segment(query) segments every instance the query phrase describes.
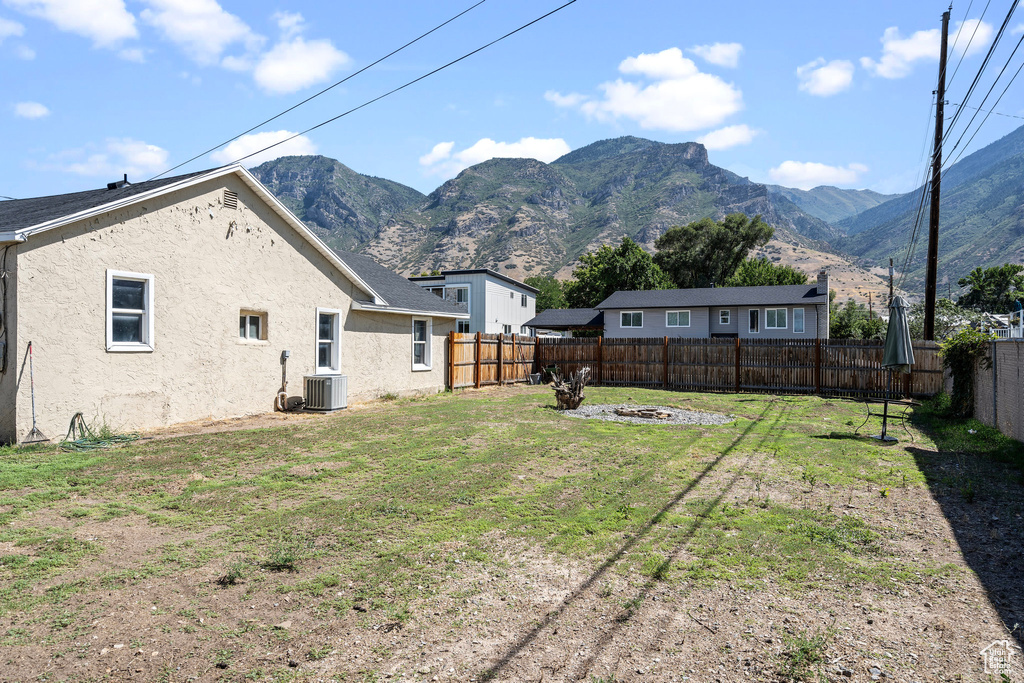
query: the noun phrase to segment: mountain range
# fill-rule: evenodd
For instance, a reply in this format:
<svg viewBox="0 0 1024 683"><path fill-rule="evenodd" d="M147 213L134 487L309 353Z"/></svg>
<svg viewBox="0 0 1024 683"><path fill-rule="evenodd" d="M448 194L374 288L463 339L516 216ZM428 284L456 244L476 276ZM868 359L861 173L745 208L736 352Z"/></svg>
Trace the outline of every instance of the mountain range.
<svg viewBox="0 0 1024 683"><path fill-rule="evenodd" d="M581 253L629 236L651 251L655 240L670 227L709 216L716 218L735 212L760 215L775 228L775 238L759 253L812 274L825 265L841 297L883 296L888 284L880 278L890 255L902 264L919 200L919 191L896 196L824 186L805 190L756 183L710 163L706 149L698 143L667 144L635 137L622 137L586 145L548 164L532 159L493 159L471 166L427 195L399 183L358 173L336 160L320 156L283 157L252 168L253 174L332 247L365 253L407 275L438 268L492 268L520 279L545 273L567 278ZM953 165L943 179L940 279L953 282L976 266L1019 260L1024 253L1024 127ZM919 244L908 270L906 284L911 295L920 290L924 246Z"/></svg>

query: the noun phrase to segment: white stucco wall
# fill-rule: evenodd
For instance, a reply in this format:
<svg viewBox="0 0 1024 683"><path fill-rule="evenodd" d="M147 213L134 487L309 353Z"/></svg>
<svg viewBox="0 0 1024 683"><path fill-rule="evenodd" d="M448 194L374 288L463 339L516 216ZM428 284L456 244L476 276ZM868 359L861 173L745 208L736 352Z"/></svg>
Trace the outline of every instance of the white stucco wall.
<svg viewBox="0 0 1024 683"><path fill-rule="evenodd" d="M411 316L352 311L352 299L369 299L233 174L116 212L37 235L17 247L16 291L8 305L17 307L16 324L9 332L9 367L0 381L0 396L5 404L0 414L0 438L22 440L31 425L28 366L24 363L28 341L34 342L37 410L40 428L51 438L62 438L74 413L80 410L91 424L106 424L117 430L153 428L177 422L271 411L282 379L281 351L292 351L288 363L289 395L302 395L302 375L314 374L316 307L341 310L341 373L348 375L349 401L371 399L386 393L436 392L444 388L445 335L454 328L454 320L433 319L432 370L412 372ZM106 271L110 269L151 274L154 279L154 352L120 353L106 351ZM239 341L238 316L242 308L267 313L267 341ZM238 193L238 210L221 206L224 186Z"/></svg>

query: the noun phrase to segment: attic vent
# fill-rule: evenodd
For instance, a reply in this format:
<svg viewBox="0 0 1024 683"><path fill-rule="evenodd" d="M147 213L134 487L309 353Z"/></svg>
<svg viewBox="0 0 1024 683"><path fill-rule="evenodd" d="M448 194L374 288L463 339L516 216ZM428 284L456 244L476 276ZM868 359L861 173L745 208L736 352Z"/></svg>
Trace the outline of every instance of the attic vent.
<svg viewBox="0 0 1024 683"><path fill-rule="evenodd" d="M233 191L229 190L225 190L223 203L225 208L230 209L237 209L237 193Z"/></svg>

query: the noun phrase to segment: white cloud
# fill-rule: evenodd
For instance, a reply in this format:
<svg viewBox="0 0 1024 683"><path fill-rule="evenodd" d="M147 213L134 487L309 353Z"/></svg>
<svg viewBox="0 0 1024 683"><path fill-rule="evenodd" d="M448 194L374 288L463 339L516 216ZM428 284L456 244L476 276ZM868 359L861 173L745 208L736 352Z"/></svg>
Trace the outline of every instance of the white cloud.
<svg viewBox="0 0 1024 683"><path fill-rule="evenodd" d="M62 31L78 34L92 40L96 47L113 47L123 40L138 37L138 32L135 23L135 18L125 7L123 0L3 0L8 6L29 15L49 21Z"/></svg>
<svg viewBox="0 0 1024 683"><path fill-rule="evenodd" d="M735 68L738 66L739 58L743 51L743 46L739 43L715 43L708 45L700 45L688 48L688 52L695 54L709 63L729 68Z"/></svg>
<svg viewBox="0 0 1024 683"><path fill-rule="evenodd" d="M280 141L295 135L293 131L283 130L277 131L267 131L245 135L232 142L222 149L211 154L210 158L217 164L225 165ZM251 157L240 162L247 167L255 166L267 161L284 156L299 155L311 155L317 152L317 146L307 136L301 136Z"/></svg>
<svg viewBox="0 0 1024 683"><path fill-rule="evenodd" d="M692 60L685 58L679 48L670 48L658 53L643 54L623 60L618 67L621 73L638 76L645 80L636 81L619 79L601 84L602 97L597 98L549 93L545 98L559 106L578 106L587 117L606 122L625 118L634 121L643 128L676 131L691 131L720 125L725 119L743 108L742 95L739 89L716 76L700 72Z"/></svg>
<svg viewBox="0 0 1024 683"><path fill-rule="evenodd" d="M67 150L51 156L48 162L39 166L45 170L58 170L85 176L103 176L112 180L120 178L122 174L127 173L130 181L139 182L147 176L166 170L168 152L160 147L129 138L109 138L101 145L91 145L85 148Z"/></svg>
<svg viewBox="0 0 1024 683"><path fill-rule="evenodd" d="M571 93L563 95L556 91L552 90L547 90L544 95L544 99L555 104L556 106L565 108L576 107L583 103L588 98L580 93Z"/></svg>
<svg viewBox="0 0 1024 683"><path fill-rule="evenodd" d="M286 40L299 34L304 30L304 19L302 15L298 13L292 13L281 11L273 13L272 17L282 34L282 38Z"/></svg>
<svg viewBox="0 0 1024 683"><path fill-rule="evenodd" d="M726 127L710 132L698 138L697 142L701 143L709 150L723 150L740 145L749 144L761 131L754 129L745 124L741 124Z"/></svg>
<svg viewBox="0 0 1024 683"><path fill-rule="evenodd" d="M797 68L796 73L800 82L799 89L813 95L825 97L837 94L849 88L852 83L855 68L852 62L845 60L834 60L827 63L824 58L820 58Z"/></svg>
<svg viewBox="0 0 1024 683"><path fill-rule="evenodd" d="M923 60L937 61L941 48L941 34L939 29L918 31L907 37L902 37L898 27L888 27L881 38L882 46L882 55L878 61L865 57L860 59L861 66L874 75L890 79L901 78L911 74L914 63ZM964 22L960 22L949 39L949 44L956 53L968 56L975 54L986 48L994 32L992 25L976 19L971 19Z"/></svg>
<svg viewBox="0 0 1024 683"><path fill-rule="evenodd" d="M37 102L27 101L25 102L19 102L14 105L14 114L20 118L33 119L43 118L50 114L50 110L44 105Z"/></svg>
<svg viewBox="0 0 1024 683"><path fill-rule="evenodd" d="M869 170L867 166L857 163L852 163L846 166L830 166L822 163L810 162L785 161L777 167L769 169L769 176L773 182L785 186L808 190L821 185L851 185L857 182L861 175Z"/></svg>
<svg viewBox="0 0 1024 683"><path fill-rule="evenodd" d="M455 143L452 141L450 142L443 142L436 144L428 154L424 155L419 158L419 164L426 166L431 166L446 158L450 157L453 148Z"/></svg>
<svg viewBox="0 0 1024 683"><path fill-rule="evenodd" d="M209 65L217 63L228 48L236 44L241 44L247 52L257 51L265 41L238 17L226 11L214 0L144 0L150 7L142 11L140 15L145 22L157 28L166 39L179 46L189 58L201 65Z"/></svg>
<svg viewBox="0 0 1024 683"><path fill-rule="evenodd" d="M301 37L296 37L288 41L279 43L261 57L255 68L253 75L256 82L262 89L273 94L285 94L295 92L314 84L329 80L333 73L352 62L347 54L335 48L329 40L324 39L307 41Z"/></svg>
<svg viewBox="0 0 1024 683"><path fill-rule="evenodd" d="M6 19L0 17L0 44L5 39L9 37L18 37L24 35L24 26L18 22Z"/></svg>
<svg viewBox="0 0 1024 683"><path fill-rule="evenodd" d="M36 56L35 50L25 45L19 45L14 48L15 55L20 59L25 60L33 60Z"/></svg>
<svg viewBox="0 0 1024 683"><path fill-rule="evenodd" d="M516 142L508 143L495 141L489 138L481 139L466 149L453 153L454 142L442 142L434 146L430 152L419 159L421 165L425 166L430 174L451 177L466 168L493 158L530 158L549 163L571 151L569 146L562 138L540 139L532 137L525 137Z"/></svg>
<svg viewBox="0 0 1024 683"><path fill-rule="evenodd" d="M119 51L118 56L123 60L139 63L145 63L145 54L143 49L139 48L127 48Z"/></svg>

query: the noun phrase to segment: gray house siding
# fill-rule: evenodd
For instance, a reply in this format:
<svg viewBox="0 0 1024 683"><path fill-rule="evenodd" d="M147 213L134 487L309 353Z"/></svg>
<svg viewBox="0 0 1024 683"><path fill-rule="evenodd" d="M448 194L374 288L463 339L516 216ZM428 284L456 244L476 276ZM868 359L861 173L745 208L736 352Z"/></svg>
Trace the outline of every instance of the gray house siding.
<svg viewBox="0 0 1024 683"><path fill-rule="evenodd" d="M818 305L803 306L735 307L697 307L686 309L654 308L642 309L610 309L605 311L604 338L646 338L650 337L709 338L713 334L735 334L744 339L815 339L818 331ZM766 312L767 308L786 309L786 329L766 329ZM668 327L666 323L666 312L679 310L690 310L690 327ZM639 311L643 313L643 327L621 327L621 313ZM794 332L794 312L798 307L804 310L804 333ZM760 332L754 333L749 332L749 313L752 309L758 311ZM730 321L727 326L720 323L720 313L723 309L730 311Z"/></svg>
<svg viewBox="0 0 1024 683"><path fill-rule="evenodd" d="M807 306L780 306L756 307L738 307L738 331L740 339L815 339L817 331L817 306L811 305ZM766 329L766 311L770 308L774 309L781 308L786 309L786 329ZM794 333L794 316L793 311L798 308L803 309L804 313L804 333ZM751 309L759 311L759 332L753 334L749 329L749 313Z"/></svg>
<svg viewBox="0 0 1024 683"><path fill-rule="evenodd" d="M708 307L697 307L686 309L663 308L653 309L643 309L643 328L621 327L621 315L626 309L611 310L605 311L605 338L632 338L661 337L704 338L709 337ZM690 327L668 327L666 323L666 314L670 311L690 311Z"/></svg>
<svg viewBox="0 0 1024 683"><path fill-rule="evenodd" d="M710 312L710 334L736 334L739 328L738 319L738 309L735 307L712 307L708 309ZM721 311L729 311L729 320L728 324L721 324Z"/></svg>

